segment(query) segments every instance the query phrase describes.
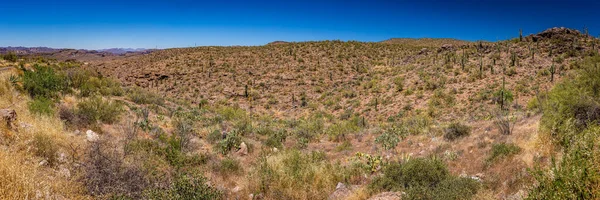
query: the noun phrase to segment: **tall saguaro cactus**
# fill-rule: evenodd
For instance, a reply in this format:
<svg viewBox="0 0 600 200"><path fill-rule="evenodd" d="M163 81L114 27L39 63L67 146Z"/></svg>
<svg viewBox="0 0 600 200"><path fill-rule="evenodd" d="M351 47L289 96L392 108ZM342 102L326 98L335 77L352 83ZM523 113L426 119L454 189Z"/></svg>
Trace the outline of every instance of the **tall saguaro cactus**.
<svg viewBox="0 0 600 200"><path fill-rule="evenodd" d="M553 82L554 78L554 76L555 72L556 72L554 63L553 63L550 68L551 78L551 82Z"/></svg>
<svg viewBox="0 0 600 200"><path fill-rule="evenodd" d="M519 32L519 42L522 42L523 37L522 36L522 29L520 29Z"/></svg>

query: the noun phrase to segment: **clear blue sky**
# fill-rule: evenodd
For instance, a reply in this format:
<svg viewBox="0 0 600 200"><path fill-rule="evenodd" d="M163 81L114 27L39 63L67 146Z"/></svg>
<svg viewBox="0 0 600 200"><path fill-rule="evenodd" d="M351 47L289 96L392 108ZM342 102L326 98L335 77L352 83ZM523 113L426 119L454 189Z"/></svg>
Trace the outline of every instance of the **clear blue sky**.
<svg viewBox="0 0 600 200"><path fill-rule="evenodd" d="M117 47L162 48L213 45L260 45L277 40L291 41L328 40L338 39L342 40L379 41L394 37L418 38L422 37L496 41L518 36L518 31L521 27L525 34L536 33L555 26L562 26L579 29L587 26L596 37L600 32L599 2L595 1L544 1L540 0L508 1L483 0L479 1L426 1L412 0L406 1L362 0L304 0L300 1L286 0L267 0L261 1L239 0L206 1L178 0L165 1L143 0L96 0L92 1L78 0L7 0L0 3L0 46L44 46L58 48L74 48L97 49Z"/></svg>

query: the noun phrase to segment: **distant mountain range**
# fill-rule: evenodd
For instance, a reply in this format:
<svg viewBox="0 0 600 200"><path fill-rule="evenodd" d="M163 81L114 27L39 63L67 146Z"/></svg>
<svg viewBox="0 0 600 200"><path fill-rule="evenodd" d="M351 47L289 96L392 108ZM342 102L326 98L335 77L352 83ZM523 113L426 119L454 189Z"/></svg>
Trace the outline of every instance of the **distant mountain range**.
<svg viewBox="0 0 600 200"><path fill-rule="evenodd" d="M98 50L96 51L103 52L107 52L115 54L122 54L134 52L143 52L150 51L149 49L139 48L111 48L109 49L104 49Z"/></svg>
<svg viewBox="0 0 600 200"><path fill-rule="evenodd" d="M74 50L72 49L66 49L62 48L58 49L45 47L12 47L0 47L0 54L4 54L9 52L13 52L19 55L34 54L42 54L55 53L66 50ZM120 55L124 54L129 53L149 52L154 50L140 48L112 48L108 49L92 50L78 49L78 51L86 51L92 53L100 52L109 53Z"/></svg>

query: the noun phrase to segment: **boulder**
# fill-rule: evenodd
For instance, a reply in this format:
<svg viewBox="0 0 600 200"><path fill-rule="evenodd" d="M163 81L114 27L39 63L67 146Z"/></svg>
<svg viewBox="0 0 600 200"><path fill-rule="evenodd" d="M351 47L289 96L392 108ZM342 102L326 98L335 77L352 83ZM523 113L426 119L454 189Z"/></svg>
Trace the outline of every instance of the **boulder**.
<svg viewBox="0 0 600 200"><path fill-rule="evenodd" d="M441 49L445 51L454 49L454 45L450 44L443 44L441 47Z"/></svg>
<svg viewBox="0 0 600 200"><path fill-rule="evenodd" d="M17 119L17 114L14 109L0 109L0 115L5 122L7 127L11 129L16 128L14 125L14 123Z"/></svg>

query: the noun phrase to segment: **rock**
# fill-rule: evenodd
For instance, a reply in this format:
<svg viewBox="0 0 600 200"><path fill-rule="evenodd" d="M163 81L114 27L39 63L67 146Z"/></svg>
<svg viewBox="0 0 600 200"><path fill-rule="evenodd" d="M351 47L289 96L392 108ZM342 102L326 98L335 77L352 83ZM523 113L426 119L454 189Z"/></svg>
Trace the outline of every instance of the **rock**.
<svg viewBox="0 0 600 200"><path fill-rule="evenodd" d="M453 50L454 48L455 47L451 44L443 44L439 50L438 51L438 52L445 51Z"/></svg>
<svg viewBox="0 0 600 200"><path fill-rule="evenodd" d="M273 152L278 152L278 150L275 146L273 149Z"/></svg>
<svg viewBox="0 0 600 200"><path fill-rule="evenodd" d="M328 200L340 200L345 199L350 195L352 194L352 191L344 184L340 182L337 183L336 189L333 193L329 195Z"/></svg>
<svg viewBox="0 0 600 200"><path fill-rule="evenodd" d="M419 53L419 55L426 54L428 51L428 49L426 48L422 48Z"/></svg>
<svg viewBox="0 0 600 200"><path fill-rule="evenodd" d="M244 143L246 142L242 142L240 145L240 149L237 152L238 155L244 156L248 154L248 148L246 144Z"/></svg>
<svg viewBox="0 0 600 200"><path fill-rule="evenodd" d="M369 200L401 200L402 193L396 192L382 192L384 193L380 193L369 198Z"/></svg>
<svg viewBox="0 0 600 200"><path fill-rule="evenodd" d="M33 127L33 125L26 123L22 122L18 124L20 125L19 126L24 129L28 129L32 127Z"/></svg>
<svg viewBox="0 0 600 200"><path fill-rule="evenodd" d="M240 191L242 189L238 186L234 187L231 191L234 193L236 193Z"/></svg>
<svg viewBox="0 0 600 200"><path fill-rule="evenodd" d="M91 130L87 130L86 133L86 137L87 141L91 142L95 142L99 140L99 135L93 131Z"/></svg>
<svg viewBox="0 0 600 200"><path fill-rule="evenodd" d="M70 178L71 176L70 170L66 168L62 167L61 167L58 172L58 174L66 178Z"/></svg>
<svg viewBox="0 0 600 200"><path fill-rule="evenodd" d="M526 193L524 190L520 190L514 194L510 195L505 198L508 200L520 200L524 199L527 195L527 191Z"/></svg>
<svg viewBox="0 0 600 200"><path fill-rule="evenodd" d="M14 123L17 119L17 115L14 109L0 109L0 115L3 119L5 122L7 127L11 129L15 128L14 125Z"/></svg>
<svg viewBox="0 0 600 200"><path fill-rule="evenodd" d="M40 166L44 166L48 164L48 161L45 159L41 161L37 164Z"/></svg>
<svg viewBox="0 0 600 200"><path fill-rule="evenodd" d="M66 154L64 153L60 153L58 157L58 161L62 163L67 162L67 158L68 159Z"/></svg>
<svg viewBox="0 0 600 200"><path fill-rule="evenodd" d="M476 180L474 181L482 182L484 177L484 174L482 173L478 173L473 176L471 176L471 179Z"/></svg>
<svg viewBox="0 0 600 200"><path fill-rule="evenodd" d="M346 188L346 185L340 182L339 181L336 187L336 191L338 189L340 189Z"/></svg>

